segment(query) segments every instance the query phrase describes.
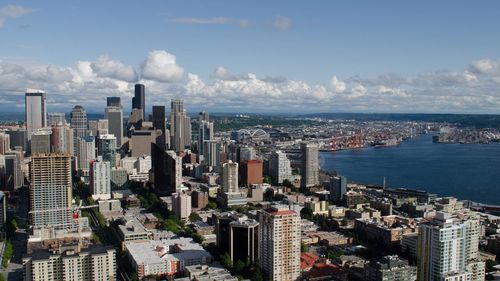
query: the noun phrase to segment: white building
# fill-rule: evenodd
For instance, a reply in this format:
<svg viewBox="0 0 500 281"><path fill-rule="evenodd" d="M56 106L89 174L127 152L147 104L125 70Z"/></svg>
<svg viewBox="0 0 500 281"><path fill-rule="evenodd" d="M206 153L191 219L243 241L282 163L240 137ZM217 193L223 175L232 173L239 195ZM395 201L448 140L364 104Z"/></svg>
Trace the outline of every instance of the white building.
<svg viewBox="0 0 500 281"><path fill-rule="evenodd" d="M189 216L190 215L192 210L191 207L191 202L192 200L191 195L186 194L185 192L180 192L182 193L173 193L172 196L172 209L178 218L182 220L186 220Z"/></svg>
<svg viewBox="0 0 500 281"><path fill-rule="evenodd" d="M300 217L295 211L289 210L289 207L285 205L273 205L272 207L261 212L259 218L260 229L259 234L259 239L261 247L260 252L260 262L266 280L279 281L292 281L299 280L300 276L300 265L301 221Z"/></svg>
<svg viewBox="0 0 500 281"><path fill-rule="evenodd" d="M319 184L319 149L317 144L309 143L302 143L301 146L302 157L301 180L301 187L306 188L314 186Z"/></svg>
<svg viewBox="0 0 500 281"><path fill-rule="evenodd" d="M436 216L432 221L420 225L419 230L417 255L418 269L418 281L466 280L485 280L484 262L477 262L479 242L479 220L473 217L464 219L453 217L449 213L438 212Z"/></svg>
<svg viewBox="0 0 500 281"><path fill-rule="evenodd" d="M110 162L103 160L100 155L97 160L91 161L90 166L90 186L92 191L92 195L93 199L98 200L106 200L111 198L111 174L110 176L111 171Z"/></svg>
<svg viewBox="0 0 500 281"><path fill-rule="evenodd" d="M28 141L31 140L31 136L33 132L39 129L47 126L46 96L45 92L40 90L31 89L27 89L25 96L25 112L27 136Z"/></svg>
<svg viewBox="0 0 500 281"><path fill-rule="evenodd" d="M291 165L290 161L287 156L284 152L278 150L272 153L270 161L270 175L272 178L274 183L279 184L283 183L284 179L290 180L292 176L292 172Z"/></svg>
<svg viewBox="0 0 500 281"><path fill-rule="evenodd" d="M236 163L229 161L228 163L224 163L223 166L223 179L222 177L223 185L223 190L226 192L230 193L234 193L238 192L238 163Z"/></svg>
<svg viewBox="0 0 500 281"><path fill-rule="evenodd" d="M91 161L96 159L96 153L95 138L92 136L87 136L85 137L78 138L77 146L77 150L78 170L82 176L89 176L90 162Z"/></svg>

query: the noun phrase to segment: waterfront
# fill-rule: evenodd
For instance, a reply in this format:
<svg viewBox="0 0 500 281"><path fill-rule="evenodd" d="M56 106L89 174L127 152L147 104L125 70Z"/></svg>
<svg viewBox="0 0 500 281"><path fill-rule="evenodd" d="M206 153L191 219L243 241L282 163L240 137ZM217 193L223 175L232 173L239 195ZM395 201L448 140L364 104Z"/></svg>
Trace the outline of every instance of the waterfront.
<svg viewBox="0 0 500 281"><path fill-rule="evenodd" d="M384 175L387 187L402 187L426 190L441 195L446 195L479 202L500 205L500 143L482 144L437 144L432 142L432 134L418 136L395 147L371 148L320 153L320 165L323 170L329 171L334 170L347 177L349 181L362 183L382 185Z"/></svg>

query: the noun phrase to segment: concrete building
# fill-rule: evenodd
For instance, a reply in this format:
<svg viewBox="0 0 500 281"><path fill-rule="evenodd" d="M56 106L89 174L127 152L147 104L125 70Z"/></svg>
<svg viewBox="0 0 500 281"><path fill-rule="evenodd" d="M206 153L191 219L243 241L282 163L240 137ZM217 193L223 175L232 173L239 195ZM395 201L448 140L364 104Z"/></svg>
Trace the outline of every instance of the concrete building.
<svg viewBox="0 0 500 281"><path fill-rule="evenodd" d="M417 266L410 266L407 261L402 259L396 255L393 256L386 256L375 262L369 263L365 265L365 273L364 280L369 281L397 281L401 280L410 281L417 281Z"/></svg>
<svg viewBox="0 0 500 281"><path fill-rule="evenodd" d="M206 207L208 203L209 197L208 193L204 191L200 190L193 190L191 194L192 202L192 207L196 209L202 209Z"/></svg>
<svg viewBox="0 0 500 281"><path fill-rule="evenodd" d="M269 167L269 173L272 179L274 184L281 184L285 180L290 180L292 176L292 172L291 165L290 161L285 153L281 151L277 150L272 153L271 155Z"/></svg>
<svg viewBox="0 0 500 281"><path fill-rule="evenodd" d="M24 155L23 151L17 150L7 152L5 156L4 155L5 161L5 167L4 171L5 179L5 185L6 189L10 190L19 188L24 185L24 174L22 168L24 158L23 155Z"/></svg>
<svg viewBox="0 0 500 281"><path fill-rule="evenodd" d="M307 188L315 186L319 184L319 150L317 144L309 143L301 143L301 151L302 155L301 162L301 188Z"/></svg>
<svg viewBox="0 0 500 281"><path fill-rule="evenodd" d="M28 141L31 141L31 136L33 132L39 129L47 126L46 95L44 91L32 89L27 89L25 96L25 121Z"/></svg>
<svg viewBox="0 0 500 281"><path fill-rule="evenodd" d="M6 152L10 151L10 135L9 135L4 131L0 131L0 155L5 155L6 153Z"/></svg>
<svg viewBox="0 0 500 281"><path fill-rule="evenodd" d="M40 154L32 156L30 170L30 189L31 225L35 227L46 227L63 228L72 224L72 213L71 209L72 201L71 155L65 154Z"/></svg>
<svg viewBox="0 0 500 281"><path fill-rule="evenodd" d="M259 261L266 280L279 281L286 281L284 280L295 281L300 279L300 240L301 239L300 230L301 226L300 217L296 212L289 210L289 207L285 205L274 205L270 208L262 211L259 216L259 223L260 227L259 236L260 245L261 245Z"/></svg>
<svg viewBox="0 0 500 281"><path fill-rule="evenodd" d="M127 171L124 168L120 167L113 167L110 174L111 178L111 190L113 190L122 189L126 187L128 179Z"/></svg>
<svg viewBox="0 0 500 281"><path fill-rule="evenodd" d="M71 127L66 124L60 123L51 127L52 134L51 135L51 141L52 148L51 152L56 153L68 154L75 155L75 150L74 131Z"/></svg>
<svg viewBox="0 0 500 281"><path fill-rule="evenodd" d="M239 188L238 179L238 163L236 163L229 161L231 162L225 163L223 164L222 185L223 191L227 193L234 193L238 192Z"/></svg>
<svg viewBox="0 0 500 281"><path fill-rule="evenodd" d="M65 113L61 112L51 112L53 113L48 113L48 126L52 126L60 124L66 124Z"/></svg>
<svg viewBox="0 0 500 281"><path fill-rule="evenodd" d="M176 152L183 151L186 147L191 145L191 121L186 112L184 108L184 102L181 98L176 98L171 101L170 125L171 141L171 148Z"/></svg>
<svg viewBox="0 0 500 281"><path fill-rule="evenodd" d="M111 247L93 246L81 249L79 245L68 245L59 247L58 251L38 250L23 258L23 281L44 281L48 280L61 281L70 280L93 281L100 281L117 280L116 271L116 250Z"/></svg>
<svg viewBox="0 0 500 281"><path fill-rule="evenodd" d="M156 143L157 138L157 134L155 130L134 130L131 134L129 141L129 148L131 152L131 157L139 157L143 155L152 155L151 148L151 144ZM161 135L161 130L157 132ZM161 148L163 146L157 145Z"/></svg>
<svg viewBox="0 0 500 281"><path fill-rule="evenodd" d="M76 155L76 151L77 143L78 138L88 135L88 130L87 115L85 110L81 105L77 105L73 107L73 108L70 115L70 125L73 130L74 135L73 140L74 138L74 150L73 154Z"/></svg>
<svg viewBox="0 0 500 281"><path fill-rule="evenodd" d="M21 147L23 151L26 151L28 147L27 146L27 133L26 129L22 128L18 128L18 129L6 131L6 132L10 137L10 149L14 151L16 147Z"/></svg>
<svg viewBox="0 0 500 281"><path fill-rule="evenodd" d="M95 138L92 136L86 136L78 139L77 146L77 150L78 170L81 176L85 177L89 176L90 168L90 161L96 159L96 151Z"/></svg>
<svg viewBox="0 0 500 281"><path fill-rule="evenodd" d="M191 206L192 204L191 199L191 195L187 194L184 192L180 193L173 193L172 196L172 210L177 217L181 220L187 220L192 211Z"/></svg>
<svg viewBox="0 0 500 281"><path fill-rule="evenodd" d="M99 140L98 154L102 157L104 161L106 161L110 162L111 167L115 167L116 165L116 138L114 135L110 134L106 134L104 135L100 135L98 140Z"/></svg>
<svg viewBox="0 0 500 281"><path fill-rule="evenodd" d="M343 176L333 176L335 177L331 177L329 185L330 195L330 201L339 202L340 202L345 199L344 198L345 193L346 195L347 189L347 179Z"/></svg>
<svg viewBox="0 0 500 281"><path fill-rule="evenodd" d="M262 184L263 182L263 161L259 160L246 160L241 163L240 168L240 172L241 182L243 186L247 186L248 187L254 184Z"/></svg>
<svg viewBox="0 0 500 281"><path fill-rule="evenodd" d="M447 213L438 212L433 220L422 224L419 227L417 262L418 264L418 281L425 281L452 280L485 280L484 262L477 261L479 242L479 220L475 218L470 218L462 219L454 217Z"/></svg>
<svg viewBox="0 0 500 281"><path fill-rule="evenodd" d="M52 132L50 128L42 128L44 129L39 129L31 133L31 152L33 155L40 154L48 154L52 152Z"/></svg>
<svg viewBox="0 0 500 281"><path fill-rule="evenodd" d="M123 142L122 140L124 135L123 130L123 109L119 100L118 101L114 100L116 101L111 101L111 105L108 105L105 110L105 118L108 124L107 128L100 128L103 129L107 129L107 134L113 134L116 138L116 147L119 148L122 146Z"/></svg>
<svg viewBox="0 0 500 281"><path fill-rule="evenodd" d="M111 198L111 169L109 161L104 161L102 156L98 156L96 160L90 161L90 186L93 200L107 200Z"/></svg>

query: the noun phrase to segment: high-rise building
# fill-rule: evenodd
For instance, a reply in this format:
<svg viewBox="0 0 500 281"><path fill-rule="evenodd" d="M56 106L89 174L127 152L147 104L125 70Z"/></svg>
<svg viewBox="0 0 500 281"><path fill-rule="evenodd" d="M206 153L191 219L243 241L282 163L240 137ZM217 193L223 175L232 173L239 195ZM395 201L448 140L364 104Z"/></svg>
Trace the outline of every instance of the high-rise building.
<svg viewBox="0 0 500 281"><path fill-rule="evenodd" d="M5 176L5 187L10 190L19 188L24 185L24 175L22 170L23 160L23 150L12 150L7 152L5 156L5 168L4 172Z"/></svg>
<svg viewBox="0 0 500 281"><path fill-rule="evenodd" d="M115 167L116 165L116 138L114 135L110 134L107 134L99 136L99 145L98 154L102 156L103 160L106 161L110 162L111 167Z"/></svg>
<svg viewBox="0 0 500 281"><path fill-rule="evenodd" d="M103 160L102 156L98 156L96 160L90 160L90 186L92 194L93 199L98 200L106 200L111 198L111 171L110 162Z"/></svg>
<svg viewBox="0 0 500 281"><path fill-rule="evenodd" d="M31 134L35 131L39 129L47 126L46 96L45 92L40 90L31 89L27 89L25 96L25 121L27 133L27 138L29 142L31 139Z"/></svg>
<svg viewBox="0 0 500 281"><path fill-rule="evenodd" d="M263 161L259 160L247 160L242 162L240 166L240 170L241 182L243 186L245 186L249 187L253 184L262 184L263 182Z"/></svg>
<svg viewBox="0 0 500 281"><path fill-rule="evenodd" d="M485 275L484 262L478 260L479 234L479 219L474 217L466 218L462 218L454 217L448 213L438 212L434 219L426 223L422 223L419 227L419 231L417 245L417 263L418 267L417 280L422 281L461 280L485 280Z"/></svg>
<svg viewBox="0 0 500 281"><path fill-rule="evenodd" d="M0 155L2 155L6 154L6 152L10 151L10 135L8 134L4 131L0 131Z"/></svg>
<svg viewBox="0 0 500 281"><path fill-rule="evenodd" d="M86 136L78 139L77 156L78 164L78 168L80 175L85 176L89 176L90 168L90 161L96 159L96 151L95 138L92 136Z"/></svg>
<svg viewBox="0 0 500 281"><path fill-rule="evenodd" d="M248 146L242 146L238 148L238 159L239 163L241 163L248 160L255 160L256 158L256 152L254 147Z"/></svg>
<svg viewBox="0 0 500 281"><path fill-rule="evenodd" d="M31 254L23 257L23 271L24 281L61 280L75 280L90 281L97 280L101 281L110 280L117 280L116 275L116 251L113 247L93 246L87 248L83 248L79 245L64 245L55 250L37 250Z"/></svg>
<svg viewBox="0 0 500 281"><path fill-rule="evenodd" d="M177 152L183 151L186 147L191 145L191 122L190 117L188 117L184 108L184 100L177 98L171 101L171 119L170 117L171 148Z"/></svg>
<svg viewBox="0 0 500 281"><path fill-rule="evenodd" d="M31 137L31 153L35 155L38 154L47 154L51 153L53 149L52 146L52 132L51 128L43 128L32 132Z"/></svg>
<svg viewBox="0 0 500 281"><path fill-rule="evenodd" d="M44 227L63 228L71 225L72 215L71 207L72 201L71 155L66 154L40 154L31 156L30 177L30 196L31 218L31 224L35 227Z"/></svg>
<svg viewBox="0 0 500 281"><path fill-rule="evenodd" d="M105 118L108 122L107 130L108 128L108 134L113 134L116 138L116 144L118 149L122 146L123 130L123 112L122 107L119 100L113 100L110 105L107 106L105 110ZM108 105L110 102L108 99ZM100 129L105 129L104 127Z"/></svg>
<svg viewBox="0 0 500 281"><path fill-rule="evenodd" d="M285 179L290 180L292 176L292 172L290 160L287 157L286 153L278 150L272 153L271 155L269 167L270 171L270 175L272 179L274 184L282 184Z"/></svg>
<svg viewBox="0 0 500 281"><path fill-rule="evenodd" d="M66 124L65 113L61 112L51 112L53 113L48 113L48 126L52 126L60 124Z"/></svg>
<svg viewBox="0 0 500 281"><path fill-rule="evenodd" d="M26 129L22 128L19 128L19 129L7 131L6 132L10 137L10 149L13 150L17 147L21 147L23 149L22 150L26 151L27 147L27 133Z"/></svg>
<svg viewBox="0 0 500 281"><path fill-rule="evenodd" d="M117 107L121 107L121 98L119 97L107 97L107 107L112 106Z"/></svg>
<svg viewBox="0 0 500 281"><path fill-rule="evenodd" d="M228 193L234 192L234 193L238 192L239 183L238 182L238 163L236 163L229 161L231 162L225 163L223 165L223 171L222 180L223 184L222 189L223 187L224 192L230 192Z"/></svg>
<svg viewBox="0 0 500 281"><path fill-rule="evenodd" d="M363 280L372 281L397 281L401 280L410 281L417 281L417 270L416 266L409 265L408 261L402 259L396 255L390 256L385 256L379 260L365 265L365 275Z"/></svg>
<svg viewBox="0 0 500 281"><path fill-rule="evenodd" d="M174 151L165 151L155 144L151 142L151 161L153 184L155 190L157 194L164 195L171 195L172 193L176 193L178 187L180 187L182 183L182 159L176 155Z"/></svg>
<svg viewBox="0 0 500 281"><path fill-rule="evenodd" d="M319 183L319 163L318 165L319 157L319 152L317 144L309 143L302 143L301 146L302 157L301 164L302 162L301 177L301 187L306 188L318 185Z"/></svg>
<svg viewBox="0 0 500 281"><path fill-rule="evenodd" d="M69 154L74 155L75 150L74 147L74 132L72 128L66 124L60 123L52 126L52 136L51 134L52 142L52 152L56 153Z"/></svg>
<svg viewBox="0 0 500 281"><path fill-rule="evenodd" d="M159 135L162 133L158 130L159 131L153 130L134 130L131 134L129 141L129 148L132 157L139 157L143 155L151 155L151 144L156 142L157 138L157 131ZM163 145L159 146L159 147L163 149Z"/></svg>
<svg viewBox="0 0 500 281"><path fill-rule="evenodd" d="M7 199L4 192L2 191L0 191L0 236L3 240L5 237L6 226L7 218Z"/></svg>
<svg viewBox="0 0 500 281"><path fill-rule="evenodd" d="M145 103L145 86L142 84L135 84L135 89L134 96L132 99L132 109L138 109L142 110L142 120L146 120L145 117L145 108L146 110Z"/></svg>
<svg viewBox="0 0 500 281"><path fill-rule="evenodd" d="M152 115L153 129L161 131L161 136L159 133L156 139L156 144L161 148L165 150L167 149L166 142L166 138L170 136L166 136L166 121L165 106L153 106L152 111Z"/></svg>
<svg viewBox="0 0 500 281"><path fill-rule="evenodd" d="M203 162L208 162L208 160L213 152L211 150L212 148L210 144L214 137L214 131L213 122L203 121L200 122L200 123L198 139L198 160L200 163Z"/></svg>
<svg viewBox="0 0 500 281"><path fill-rule="evenodd" d="M259 217L259 239L261 247L259 261L266 280L279 281L289 280L294 281L299 280L300 274L300 250L301 235L300 231L301 223L300 217L295 211L289 210L288 206L282 205L273 205L271 208L261 211Z"/></svg>
<svg viewBox="0 0 500 281"><path fill-rule="evenodd" d="M335 176L330 178L329 189L330 191L329 198L331 201L335 201L339 202L343 200L345 195L347 191L347 179L343 176Z"/></svg>
<svg viewBox="0 0 500 281"><path fill-rule="evenodd" d="M232 263L235 264L239 261L246 263L248 262L253 263L258 261L259 255L259 224L256 220L250 219L245 216L239 216L229 224L229 253Z"/></svg>
<svg viewBox="0 0 500 281"><path fill-rule="evenodd" d="M207 111L203 111L199 113L199 120L200 124L202 122L207 122L211 121L209 119L209 112Z"/></svg>
<svg viewBox="0 0 500 281"><path fill-rule="evenodd" d="M188 219L188 218L191 213L191 208L192 200L191 195L184 193L186 192L182 192L180 193L173 193L172 196L172 209L174 213L180 220L184 220Z"/></svg>
<svg viewBox="0 0 500 281"><path fill-rule="evenodd" d="M88 130L87 115L85 110L81 105L77 105L75 106L74 106L71 112L70 119L71 128L73 129L74 137L74 154L76 154L77 140L80 136L81 137L88 135Z"/></svg>

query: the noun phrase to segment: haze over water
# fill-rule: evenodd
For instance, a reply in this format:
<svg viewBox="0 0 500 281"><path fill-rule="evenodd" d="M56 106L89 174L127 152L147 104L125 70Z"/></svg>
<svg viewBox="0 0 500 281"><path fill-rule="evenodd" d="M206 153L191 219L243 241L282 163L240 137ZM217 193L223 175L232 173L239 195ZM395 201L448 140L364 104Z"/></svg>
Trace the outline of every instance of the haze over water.
<svg viewBox="0 0 500 281"><path fill-rule="evenodd" d="M320 157L320 165L322 169L328 171L335 170L340 174L346 176L349 181L371 184L382 184L385 175L387 187L402 187L426 190L444 196L453 196L478 202L500 205L500 143L484 144L433 144L431 135L422 135L402 143L398 147L371 148L331 152L321 152Z"/></svg>

